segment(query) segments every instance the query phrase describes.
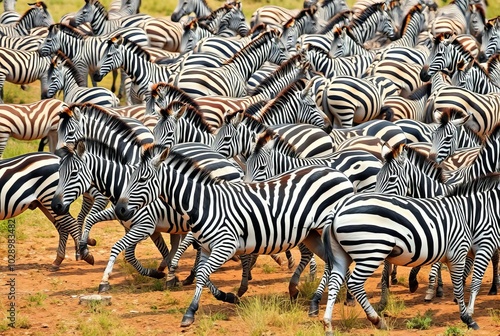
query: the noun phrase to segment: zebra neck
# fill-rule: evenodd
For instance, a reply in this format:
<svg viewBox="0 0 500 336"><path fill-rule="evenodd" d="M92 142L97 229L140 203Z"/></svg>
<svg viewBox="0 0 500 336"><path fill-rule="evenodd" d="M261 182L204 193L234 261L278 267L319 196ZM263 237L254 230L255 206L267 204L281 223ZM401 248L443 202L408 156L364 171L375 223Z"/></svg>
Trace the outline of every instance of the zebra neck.
<svg viewBox="0 0 500 336"><path fill-rule="evenodd" d="M92 30L95 35L102 35L108 32L106 28L109 26L109 22L107 12L103 6L99 3L100 7L95 4L94 3L93 10L93 14L94 14L90 23Z"/></svg>

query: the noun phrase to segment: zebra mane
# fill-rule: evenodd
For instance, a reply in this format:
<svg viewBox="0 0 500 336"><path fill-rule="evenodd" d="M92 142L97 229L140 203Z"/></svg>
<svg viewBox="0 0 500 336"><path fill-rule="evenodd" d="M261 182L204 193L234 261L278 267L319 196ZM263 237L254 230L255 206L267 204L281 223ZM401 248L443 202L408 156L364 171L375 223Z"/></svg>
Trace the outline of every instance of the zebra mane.
<svg viewBox="0 0 500 336"><path fill-rule="evenodd" d="M248 44L240 50L234 54L231 58L227 59L222 65L226 65L230 64L235 60L246 54L251 53L257 48L258 48L268 42L271 38L274 33L274 32L269 31L271 32L265 32L260 35L254 39Z"/></svg>
<svg viewBox="0 0 500 336"><path fill-rule="evenodd" d="M432 87L432 85L431 83L427 83L423 85L412 91L408 97L408 99L413 100L418 100L426 96L430 95Z"/></svg>
<svg viewBox="0 0 500 336"><path fill-rule="evenodd" d="M233 5L227 3L222 6L214 10L209 14L204 17L202 17L198 18L198 21L211 21L217 18L220 13L223 12L227 13L232 7L233 9Z"/></svg>
<svg viewBox="0 0 500 336"><path fill-rule="evenodd" d="M365 8L358 16L354 16L350 25L348 26L356 26L358 27L362 25L369 17L383 9L385 5L384 2L376 2L366 7Z"/></svg>
<svg viewBox="0 0 500 336"><path fill-rule="evenodd" d="M85 146L85 151L94 154L98 154L100 158L107 160L116 162L122 164L127 164L131 161L123 155L124 151L119 148L116 148L106 143L99 139L91 138L82 138L82 139L77 140L76 146L81 141Z"/></svg>
<svg viewBox="0 0 500 336"><path fill-rule="evenodd" d="M458 69L460 71L465 71L473 67L477 69L492 82L492 84L498 87L494 81L491 77L490 74L487 69L480 64L476 59L472 59L466 67L465 62L463 64L464 68L460 68L460 63L464 61L462 60L461 60L457 63L459 64Z"/></svg>
<svg viewBox="0 0 500 336"><path fill-rule="evenodd" d="M68 57L60 50L58 50L55 57L53 58L48 71L48 77L50 78L51 75L54 70L57 66L57 59L59 59L63 62L65 62L60 66L66 67L77 83L77 85L81 87L86 85L85 84L84 79L83 77L69 57Z"/></svg>
<svg viewBox="0 0 500 336"><path fill-rule="evenodd" d="M208 123L202 113L197 107L178 101L173 101L164 109L160 109L160 116L163 118L167 118L173 116L177 119L184 118L190 121L195 126L202 131L212 134L214 134L215 130L213 126ZM174 116L173 111L179 111Z"/></svg>
<svg viewBox="0 0 500 336"><path fill-rule="evenodd" d="M175 86L165 82L159 82L152 85L151 90L151 95L158 95L158 91L163 91L164 89L168 89L168 95L171 96L173 92L173 100L182 102L182 103L191 105L196 108L199 108L199 104L190 96L183 90Z"/></svg>
<svg viewBox="0 0 500 336"><path fill-rule="evenodd" d="M485 9L481 3L478 3L474 4L470 4L469 6L469 10L471 13L471 15L474 9L475 11L475 12L479 13L480 16L483 23L486 23L486 14Z"/></svg>
<svg viewBox="0 0 500 336"><path fill-rule="evenodd" d="M254 96L262 93L270 87L285 75L291 72L294 68L296 64L300 61L302 57L300 54L297 54L292 57L280 65L271 75L267 77L258 85L254 89L249 92L249 96ZM304 75L304 71L301 71L302 75Z"/></svg>
<svg viewBox="0 0 500 336"><path fill-rule="evenodd" d="M471 181L465 182L456 186L453 190L448 193L445 197L460 196L464 196L484 192L500 188L500 173L496 172L483 176Z"/></svg>
<svg viewBox="0 0 500 336"><path fill-rule="evenodd" d="M49 34L52 33L55 28L56 28L60 29L58 30L69 36L76 39L83 40L85 36L77 29L68 25L61 23L57 23L50 25L48 28Z"/></svg>
<svg viewBox="0 0 500 336"><path fill-rule="evenodd" d="M204 22L197 18L194 18L186 24L183 28L184 28L184 32L188 32L188 31L196 29L196 27L206 30L215 35L216 33Z"/></svg>
<svg viewBox="0 0 500 336"><path fill-rule="evenodd" d="M258 134L256 143L253 151L256 155L257 154L270 142L275 136L275 132L271 129L266 129L265 131L259 134Z"/></svg>
<svg viewBox="0 0 500 336"><path fill-rule="evenodd" d="M387 10L391 10L397 7L400 7L401 5L401 0L390 0L389 3L386 3L387 9Z"/></svg>
<svg viewBox="0 0 500 336"><path fill-rule="evenodd" d="M112 129L118 134L123 136L127 136L132 135L132 144L133 144L139 147L142 145L137 133L132 127L123 120L120 116L109 111L105 108L101 106L90 103L85 103L81 104L75 104L71 105L67 110L71 110L71 108L76 106L80 108L89 118L98 121L102 125L106 125L107 128ZM73 114L72 112L67 115L71 117Z"/></svg>
<svg viewBox="0 0 500 336"><path fill-rule="evenodd" d="M133 41L123 36L122 35L123 41L123 45L128 46L130 46L129 51L130 49L133 53L133 54L139 57L143 58L147 61L151 61L151 55L139 45ZM112 44L112 40L111 38L108 42L108 43ZM117 37L119 36L114 36Z"/></svg>
<svg viewBox="0 0 500 336"><path fill-rule="evenodd" d="M245 114L247 114L253 117L253 119L255 115L260 113L260 112L266 105L269 101L270 100L261 100L259 101L254 103L248 106L247 107L245 110Z"/></svg>
<svg viewBox="0 0 500 336"><path fill-rule="evenodd" d="M486 23L484 28L487 32L488 31L493 28L496 24L497 20L499 20L500 18L500 16L497 16L497 17L486 20Z"/></svg>
<svg viewBox="0 0 500 336"><path fill-rule="evenodd" d="M314 6L310 6L312 7L305 8L300 11L296 16L291 18L284 24L283 29L283 35L285 31L293 26L294 26L296 21L300 20L309 15L312 16L314 15L318 7Z"/></svg>
<svg viewBox="0 0 500 336"><path fill-rule="evenodd" d="M322 29L318 31L318 34L325 34L332 30L337 25L341 22L349 18L353 11L349 10L343 10L343 11L336 13L327 23Z"/></svg>
<svg viewBox="0 0 500 336"><path fill-rule="evenodd" d="M347 36L351 39L358 45L363 48L366 49L366 48L363 44L359 42L353 33L352 28L350 26L346 26L344 30L345 31Z"/></svg>
<svg viewBox="0 0 500 336"><path fill-rule="evenodd" d="M23 15L19 18L17 22L21 22L22 20L27 18L30 14L32 12L38 8L33 7L25 11ZM43 8L46 13L47 11L47 7L45 3L43 2L38 2L34 4L32 4L38 6L39 4Z"/></svg>
<svg viewBox="0 0 500 336"><path fill-rule="evenodd" d="M268 127L258 120L253 116L250 114L246 112L244 112L242 117L242 121L249 129L258 133L264 132ZM240 113L243 111L237 111L234 115L238 114L236 113Z"/></svg>
<svg viewBox="0 0 500 336"><path fill-rule="evenodd" d="M453 120L466 117L466 114L461 111L461 110L453 108L444 108L441 110L440 123L440 127L444 126Z"/></svg>
<svg viewBox="0 0 500 336"><path fill-rule="evenodd" d="M96 0L90 0L90 3L91 5L96 7L96 11L99 12L103 13L103 14L107 20L108 18L109 20L109 16L108 12L104 6L100 1ZM87 3L87 0L86 1Z"/></svg>
<svg viewBox="0 0 500 336"><path fill-rule="evenodd" d="M247 36L257 36L260 34L261 34L266 31L267 27L268 26L264 23L259 23L251 28Z"/></svg>
<svg viewBox="0 0 500 336"><path fill-rule="evenodd" d="M421 13L423 8L421 4L417 4L411 8L404 18L401 25L400 32L400 36L404 36L409 25L415 13Z"/></svg>
<svg viewBox="0 0 500 336"><path fill-rule="evenodd" d="M272 100L268 102L260 112L257 120L261 120L267 115L278 112L273 107L281 105L285 102L289 101L291 96L295 95L297 91L301 91L305 89L306 85L306 81L302 79L288 85L286 88L285 88Z"/></svg>

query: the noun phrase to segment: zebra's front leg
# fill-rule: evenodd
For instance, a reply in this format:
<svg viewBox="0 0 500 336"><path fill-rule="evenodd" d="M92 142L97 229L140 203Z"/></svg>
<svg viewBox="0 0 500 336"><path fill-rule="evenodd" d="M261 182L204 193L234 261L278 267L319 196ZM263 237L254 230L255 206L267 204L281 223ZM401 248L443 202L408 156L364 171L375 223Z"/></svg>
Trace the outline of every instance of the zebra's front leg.
<svg viewBox="0 0 500 336"><path fill-rule="evenodd" d="M329 267L328 269L328 264L325 264L325 268L323 274L323 275L317 288L311 299L310 305L308 313L309 317L317 317L319 313L319 304L320 302L326 286L329 280L330 274Z"/></svg>
<svg viewBox="0 0 500 336"><path fill-rule="evenodd" d="M85 219L89 213L97 213L104 210L109 203L109 199L100 193L95 187L91 187L87 192L83 194L83 200L81 209L77 217L77 221L80 227L84 228L85 224ZM88 232L87 235L86 244L92 246L96 246L96 240L88 237Z"/></svg>
<svg viewBox="0 0 500 336"><path fill-rule="evenodd" d="M497 286L500 282L498 271L499 257L499 251L500 250L496 249L491 259L493 272L493 278L491 287L488 293L488 295L497 295Z"/></svg>
<svg viewBox="0 0 500 336"><path fill-rule="evenodd" d="M148 228L138 224L132 226L128 232L118 241L114 244L111 250L110 257L102 278L98 291L99 293L104 292L110 289L109 280L113 267L117 257L121 252L130 247L137 245L141 241L145 239L151 235L154 231L154 227L150 227Z"/></svg>
<svg viewBox="0 0 500 336"><path fill-rule="evenodd" d="M250 271L253 258L253 255L240 255L240 259L242 267L242 279L240 285L240 287L237 292L237 296L240 297L244 295L248 289L248 283L250 276Z"/></svg>
<svg viewBox="0 0 500 336"><path fill-rule="evenodd" d="M420 266L416 267L413 267L410 272L409 277L409 289L411 293L413 293L417 290L419 285L418 281L417 276L421 268Z"/></svg>
<svg viewBox="0 0 500 336"><path fill-rule="evenodd" d="M58 245L56 254L56 258L52 263L50 269L52 271L58 271L62 262L65 258L65 250L67 242L69 236L69 232L67 230L63 230L59 227L56 224L56 228L58 232L59 236Z"/></svg>
<svg viewBox="0 0 500 336"><path fill-rule="evenodd" d="M197 280L196 284L195 293L192 301L183 317L181 324L181 327L186 327L190 325L194 322L194 315L198 309L199 303L203 288L209 279L209 276L223 265L228 260L233 256L236 251L236 246L229 241L214 245L210 254L210 255L202 248L199 265L196 271L196 276ZM237 296L231 293L222 293L216 298L225 302L229 302L234 303L238 302Z"/></svg>
<svg viewBox="0 0 500 336"><path fill-rule="evenodd" d="M165 273L161 272L158 272L156 269L148 268L143 267L139 260L136 258L135 254L135 250L137 245L133 245L128 247L125 249L125 260L135 268L138 272L140 274L143 276L151 277L153 278L160 279L165 277Z"/></svg>
<svg viewBox="0 0 500 336"><path fill-rule="evenodd" d="M94 263L94 259L93 255L89 252L87 244L89 240L89 234L91 229L96 223L104 221L108 221L116 219L116 215L113 208L109 208L94 214L88 216L85 221L85 225L83 230L81 239L79 244L80 248L79 250L82 258L93 265Z"/></svg>
<svg viewBox="0 0 500 336"><path fill-rule="evenodd" d="M391 268L394 268L394 265L392 265L386 260L385 259L380 285L381 283L381 296L380 301L377 308L379 312L381 312L386 308L388 300L389 292L389 288L388 290L389 284L389 274L391 270Z"/></svg>
<svg viewBox="0 0 500 336"><path fill-rule="evenodd" d="M174 287L179 281L178 277L175 275L178 265L180 258L191 244L194 244L195 240L192 232L188 232L184 237L179 245L177 250L173 258L169 267L169 271L167 277L166 285L168 289L169 288ZM188 278L192 279L192 282L190 283L185 282L186 280L181 283L184 285L188 285L194 282L195 273L194 268L195 270L197 264L197 260L199 260L199 251L197 248L197 253L196 260L190 275Z"/></svg>

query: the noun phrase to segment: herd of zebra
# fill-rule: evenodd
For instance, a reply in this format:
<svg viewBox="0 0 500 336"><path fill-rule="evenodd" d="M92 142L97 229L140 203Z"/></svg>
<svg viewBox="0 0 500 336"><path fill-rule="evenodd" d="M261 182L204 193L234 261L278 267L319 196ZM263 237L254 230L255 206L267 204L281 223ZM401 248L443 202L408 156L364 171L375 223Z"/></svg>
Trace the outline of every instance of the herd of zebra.
<svg viewBox="0 0 500 336"><path fill-rule="evenodd" d="M220 300L236 304L246 291L257 255L269 254L281 263L280 252L287 252L289 269L295 265L289 249L300 248L300 261L289 283L289 295L295 299L301 273L310 262L311 272L316 270L314 255L325 261L325 270L308 312L317 317L322 293L328 285L328 299L324 319L327 336L333 334L331 322L335 300L343 283L378 329L387 326L369 302L363 284L383 264L381 309L387 302L390 266L393 283L397 265L413 267L409 280L411 292L417 289L416 275L421 266L432 265L426 301L442 294L441 262L448 264L461 319L470 328L479 328L472 318L475 300L490 259L493 263L494 280L489 294L497 294L500 239L500 66L500 18L486 19L486 4L480 0L454 0L442 7L429 0L358 0L350 9L343 0L305 1L302 9L291 10L275 6L260 6L247 23L240 2L229 2L212 11L204 0L181 0L170 17L157 18L139 12L140 0L114 1L108 11L98 0L86 0L82 8L54 23L45 3L33 3L23 16L14 11L15 1L4 0L5 11L0 18L0 94L6 81L23 86L41 80L41 100L27 104L0 103L0 157L10 137L25 140L40 140L40 151L0 160L0 219L13 218L27 209L39 208L53 222L59 234L58 255L51 266L56 270L64 259L68 236L74 240L77 260L95 263L89 248L97 243L89 234L94 223L118 219L125 229L125 236L114 244L98 291L109 290L109 276L120 252L143 275L177 281L175 273L181 255L192 243L198 251L193 269L185 284L196 281L194 297L180 325L192 325L204 285ZM222 292L208 277L236 254L242 262L242 279L237 294ZM135 255L136 244L150 236L163 258L158 270L143 267ZM68 212L71 203L83 195L82 208L76 219ZM465 306L464 282L472 271L470 302ZM111 71L114 83L110 90L96 84ZM121 71L118 95L114 94L117 71ZM162 233L170 233L171 249L164 241ZM51 153L42 151L47 142ZM54 98L61 91L63 100Z"/></svg>

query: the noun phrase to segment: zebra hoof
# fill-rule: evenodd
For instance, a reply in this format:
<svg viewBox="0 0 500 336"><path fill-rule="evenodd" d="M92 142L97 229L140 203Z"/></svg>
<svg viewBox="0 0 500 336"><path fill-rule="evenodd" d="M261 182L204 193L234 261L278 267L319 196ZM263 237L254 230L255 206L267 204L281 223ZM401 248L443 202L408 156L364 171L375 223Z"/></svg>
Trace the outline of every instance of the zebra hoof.
<svg viewBox="0 0 500 336"><path fill-rule="evenodd" d="M51 266L50 264L49 271L54 272L58 271L60 269L60 265L58 265L52 264Z"/></svg>
<svg viewBox="0 0 500 336"><path fill-rule="evenodd" d="M299 292L296 285L295 284L291 284L290 286L289 284L289 294L292 301L295 301L298 297Z"/></svg>
<svg viewBox="0 0 500 336"><path fill-rule="evenodd" d="M409 288L411 293L413 293L418 289L419 285L419 284L417 280L413 280L415 281L410 281L409 284Z"/></svg>
<svg viewBox="0 0 500 336"><path fill-rule="evenodd" d="M96 240L93 238L88 238L87 240L87 244L90 246L96 246Z"/></svg>
<svg viewBox="0 0 500 336"><path fill-rule="evenodd" d="M471 315L462 315L461 318L462 321L466 324L469 329L478 330L479 328L478 324L473 320Z"/></svg>
<svg viewBox="0 0 500 336"><path fill-rule="evenodd" d="M88 254L81 259L85 260L88 264L93 265L94 265L95 261L93 256L92 254Z"/></svg>
<svg viewBox="0 0 500 336"><path fill-rule="evenodd" d="M194 282L195 277L195 273L193 272L191 272L189 276L184 280L182 281L182 285L185 286L192 285Z"/></svg>
<svg viewBox="0 0 500 336"><path fill-rule="evenodd" d="M167 289L171 289L176 287L179 286L180 283L178 278L179 277L175 276L170 279L168 279L165 283Z"/></svg>
<svg viewBox="0 0 500 336"><path fill-rule="evenodd" d="M99 285L98 292L99 293L106 292L110 290L111 288L110 284L108 283L102 283Z"/></svg>
<svg viewBox="0 0 500 336"><path fill-rule="evenodd" d="M397 278L392 278L391 281L391 285L397 285L398 283L398 282Z"/></svg>
<svg viewBox="0 0 500 336"><path fill-rule="evenodd" d="M497 295L497 288L496 286L492 286L488 293L488 295Z"/></svg>
<svg viewBox="0 0 500 336"><path fill-rule="evenodd" d="M240 297L241 297L247 292L248 288L247 286L245 287L241 287L238 289L237 296Z"/></svg>
<svg viewBox="0 0 500 336"><path fill-rule="evenodd" d="M317 317L319 313L319 303L321 299L321 296L314 294L313 298L311 300L309 309L308 314L309 317Z"/></svg>
<svg viewBox="0 0 500 336"><path fill-rule="evenodd" d="M194 315L191 315L191 313L187 313L183 316L180 327L187 327L193 324L195 319L194 320Z"/></svg>
<svg viewBox="0 0 500 336"><path fill-rule="evenodd" d="M472 322L474 323L468 325L468 328L471 329L475 330L479 330L480 328L476 322Z"/></svg>
<svg viewBox="0 0 500 336"><path fill-rule="evenodd" d="M163 272L158 272L158 271L154 269L150 271L149 276L156 279L161 279L165 277L167 275Z"/></svg>
<svg viewBox="0 0 500 336"><path fill-rule="evenodd" d="M224 301L223 299L224 302L235 304L238 304L240 301L238 297L232 293L226 293L226 297Z"/></svg>
<svg viewBox="0 0 500 336"><path fill-rule="evenodd" d="M440 297L439 298L443 297L444 293L443 288L440 286L439 285L436 291L436 297Z"/></svg>

